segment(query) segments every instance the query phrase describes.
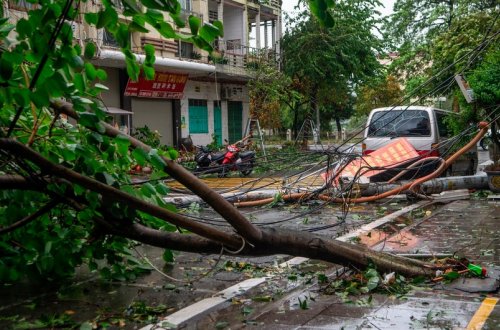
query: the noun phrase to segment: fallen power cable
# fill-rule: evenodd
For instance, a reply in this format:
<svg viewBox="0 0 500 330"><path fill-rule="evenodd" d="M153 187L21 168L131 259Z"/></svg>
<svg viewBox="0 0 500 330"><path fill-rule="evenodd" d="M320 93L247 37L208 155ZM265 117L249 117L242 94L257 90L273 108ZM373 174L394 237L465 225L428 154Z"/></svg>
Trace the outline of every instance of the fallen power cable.
<svg viewBox="0 0 500 330"><path fill-rule="evenodd" d="M287 193L281 195L281 198L285 201L305 199L309 199L314 198L329 202L346 203L353 203L372 202L404 192L408 192L418 196L426 192L422 190L422 185L428 181L434 179L440 175L463 154L475 146L487 132L489 127L487 122L478 123L479 131L472 140L445 160L441 162L437 169L431 173L415 180L407 182L392 188L389 190L375 195L358 197L353 198L349 197L340 197L333 195L332 196L322 193L309 192ZM237 202L232 204L236 207L253 207L265 205L275 201L275 197L271 197L258 200ZM338 171L331 179L330 183L335 180L339 173ZM482 178L479 183L483 183Z"/></svg>

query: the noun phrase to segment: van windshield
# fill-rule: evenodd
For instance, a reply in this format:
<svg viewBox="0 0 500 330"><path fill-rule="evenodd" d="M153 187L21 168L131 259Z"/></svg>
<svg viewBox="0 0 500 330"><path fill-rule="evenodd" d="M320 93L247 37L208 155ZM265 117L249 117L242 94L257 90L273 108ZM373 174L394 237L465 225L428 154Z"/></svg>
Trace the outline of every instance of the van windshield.
<svg viewBox="0 0 500 330"><path fill-rule="evenodd" d="M429 116L427 111L421 110L393 110L391 111L379 111L374 113L372 117L368 131L368 136L373 137L398 137L421 136L431 136L431 129Z"/></svg>

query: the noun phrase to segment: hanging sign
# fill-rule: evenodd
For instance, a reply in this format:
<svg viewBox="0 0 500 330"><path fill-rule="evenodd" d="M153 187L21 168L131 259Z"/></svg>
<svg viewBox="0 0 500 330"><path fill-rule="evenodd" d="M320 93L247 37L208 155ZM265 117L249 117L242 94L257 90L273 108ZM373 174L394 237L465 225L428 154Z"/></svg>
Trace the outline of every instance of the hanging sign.
<svg viewBox="0 0 500 330"><path fill-rule="evenodd" d="M132 81L130 78L127 84L124 95L127 96L132 96L150 98L180 99L182 99L185 86L188 78L188 74L179 74L160 72L156 72L154 79L148 80L141 74L139 77L138 81Z"/></svg>

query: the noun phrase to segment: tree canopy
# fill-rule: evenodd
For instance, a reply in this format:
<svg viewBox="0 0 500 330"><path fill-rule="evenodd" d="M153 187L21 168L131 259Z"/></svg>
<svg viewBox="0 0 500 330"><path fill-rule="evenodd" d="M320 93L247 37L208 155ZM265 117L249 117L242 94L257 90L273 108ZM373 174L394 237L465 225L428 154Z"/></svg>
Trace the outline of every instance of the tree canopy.
<svg viewBox="0 0 500 330"><path fill-rule="evenodd" d="M355 86L362 83L375 74L379 67L376 57L376 51L381 49L381 42L374 33L378 21L374 14L377 1L337 1L334 6L326 10L329 14L326 22L311 14L314 10L304 12L292 21L283 38L283 67L285 74L298 82L295 86L301 88L297 91L302 94L308 103L308 112L311 116L320 109L324 110L324 114L331 113L333 117L340 118L340 114L347 109Z"/></svg>
<svg viewBox="0 0 500 330"><path fill-rule="evenodd" d="M464 73L467 77L474 70L488 52L498 46L498 31L500 24L498 17L499 8L497 1L481 0L470 1L452 0L441 2L426 0L413 1L405 0L397 0L394 6L394 12L385 26L388 41L393 50L398 50L400 58L392 64L392 71L404 80L409 81L410 92L416 92L415 96L451 96L457 88L452 82L453 76L458 73ZM425 87L418 90L414 88L415 83L419 85L427 80L431 80Z"/></svg>

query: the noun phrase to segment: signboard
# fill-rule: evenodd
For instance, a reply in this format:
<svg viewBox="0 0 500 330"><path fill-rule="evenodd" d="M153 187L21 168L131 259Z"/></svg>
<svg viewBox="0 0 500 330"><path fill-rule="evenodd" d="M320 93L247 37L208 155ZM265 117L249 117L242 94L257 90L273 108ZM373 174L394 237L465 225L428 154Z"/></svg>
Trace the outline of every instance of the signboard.
<svg viewBox="0 0 500 330"><path fill-rule="evenodd" d="M156 72L154 79L148 80L142 75L140 75L138 81L129 80L126 87L124 95L129 96L152 98L179 99L183 98L183 92L188 78L188 74L179 74L160 72Z"/></svg>
<svg viewBox="0 0 500 330"><path fill-rule="evenodd" d="M378 149L367 155L352 161L342 172L340 176L356 177L358 175L368 178L384 171L388 168L395 167L412 159L416 159L420 156L411 143L410 144L406 138L399 138L387 145Z"/></svg>
<svg viewBox="0 0 500 330"><path fill-rule="evenodd" d="M474 96L473 91L470 87L465 79L462 75L456 75L455 78L459 86L461 91L465 98L468 104L474 102Z"/></svg>
<svg viewBox="0 0 500 330"><path fill-rule="evenodd" d="M352 160L342 171L338 176L339 177L357 178L361 182L368 182L365 180L392 167L396 167L408 161L419 157L418 153L410 142L405 138L399 138L363 157ZM332 173L322 173L323 180L328 181L331 177Z"/></svg>

